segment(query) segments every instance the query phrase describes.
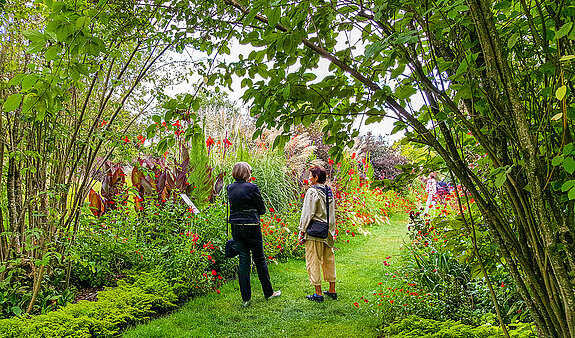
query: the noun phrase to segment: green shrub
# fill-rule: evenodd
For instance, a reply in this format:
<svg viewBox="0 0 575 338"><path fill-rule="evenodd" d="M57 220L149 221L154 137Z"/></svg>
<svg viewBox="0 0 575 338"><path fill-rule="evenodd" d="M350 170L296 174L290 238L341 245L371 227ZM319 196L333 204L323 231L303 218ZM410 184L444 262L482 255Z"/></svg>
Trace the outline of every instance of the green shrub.
<svg viewBox="0 0 575 338"><path fill-rule="evenodd" d="M417 316L410 316L400 321L382 329L381 336L388 338L484 338L497 338L502 336L503 332L500 327L488 325L474 327L450 320L442 322L429 319L425 319ZM518 323L511 326L516 328L509 332L511 337L519 337L523 338L536 337L531 325L526 323Z"/></svg>
<svg viewBox="0 0 575 338"><path fill-rule="evenodd" d="M70 304L56 311L29 318L13 318L0 320L0 337L109 337L117 334L119 330L129 325L143 321L158 313L162 313L174 308L178 297L161 272L141 273L118 282L118 287L108 289L99 293L97 302L80 301L76 304Z"/></svg>

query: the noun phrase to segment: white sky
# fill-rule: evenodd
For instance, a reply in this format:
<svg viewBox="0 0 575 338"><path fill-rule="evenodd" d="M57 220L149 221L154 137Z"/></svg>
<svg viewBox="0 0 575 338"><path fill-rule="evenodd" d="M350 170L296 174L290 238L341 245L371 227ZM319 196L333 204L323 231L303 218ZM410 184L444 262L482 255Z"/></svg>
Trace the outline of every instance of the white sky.
<svg viewBox="0 0 575 338"><path fill-rule="evenodd" d="M381 135L392 143L398 140L403 136L402 132L390 135L393 128L394 119L385 117L382 122L359 126L359 120L354 127L359 127L360 134L364 135L370 132L374 135ZM246 88L241 88L241 78L234 75L232 85L232 91L228 91L227 87L221 90L228 93L230 99L235 102L242 112L247 113L248 109L241 98ZM239 60L239 55L243 54L245 58L255 48L249 45L242 45L238 42L234 42L229 45L231 51L231 55L223 55L221 58L228 62L234 62ZM173 95L181 93L186 93L190 91L190 85L202 81L199 76L188 76L189 83L185 82L166 88L166 94ZM178 60L193 58L196 59L206 58L206 54L200 51L190 50L181 54L174 53L170 56ZM318 69L314 70L317 77L316 81L320 81L326 76L331 74L328 69L329 65L329 61L325 60L321 60Z"/></svg>

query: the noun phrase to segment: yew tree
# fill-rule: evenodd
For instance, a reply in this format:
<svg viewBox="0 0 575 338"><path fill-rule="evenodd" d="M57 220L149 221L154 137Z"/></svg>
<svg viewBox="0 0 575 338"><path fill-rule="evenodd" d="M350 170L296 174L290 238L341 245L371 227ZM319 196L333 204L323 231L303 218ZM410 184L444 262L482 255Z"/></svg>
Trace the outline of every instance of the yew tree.
<svg viewBox="0 0 575 338"><path fill-rule="evenodd" d="M231 64L219 75L224 84L229 84L232 74L242 77L242 86L246 88L244 99L250 103L259 128L280 127L285 133L275 141L280 144L288 139L291 126L301 124L308 125L319 118L324 121L324 141L333 145L332 156L358 135L351 123L360 117L365 124L381 121L385 115L395 119L396 130L405 130L405 141L430 147L470 194L493 243L497 246L505 266L514 279L536 325L540 337L575 337L575 245L574 241L575 169L573 79L575 1L524 0L491 2L483 0L452 1L316 0L303 1L219 0L221 30L250 46L237 63ZM471 154L480 155L479 163L470 164ZM328 76L318 78L319 70L328 67ZM217 78L214 72L207 80L215 82ZM419 97L424 105L414 104Z"/></svg>

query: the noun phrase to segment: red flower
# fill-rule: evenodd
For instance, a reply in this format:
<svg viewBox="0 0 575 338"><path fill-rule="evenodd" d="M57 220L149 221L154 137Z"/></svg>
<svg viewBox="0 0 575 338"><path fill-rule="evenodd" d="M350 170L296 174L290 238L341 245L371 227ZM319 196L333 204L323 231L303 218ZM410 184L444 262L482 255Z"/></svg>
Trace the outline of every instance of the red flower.
<svg viewBox="0 0 575 338"><path fill-rule="evenodd" d="M180 121L178 119L176 122L172 124L172 126L177 127L181 127Z"/></svg>
<svg viewBox="0 0 575 338"><path fill-rule="evenodd" d="M127 143L131 141L127 138L127 137L126 135L122 140Z"/></svg>
<svg viewBox="0 0 575 338"><path fill-rule="evenodd" d="M275 212L274 208L269 208L269 211L273 213L274 212Z"/></svg>
<svg viewBox="0 0 575 338"><path fill-rule="evenodd" d="M107 124L107 121L105 120L103 120L100 125L100 127L102 127Z"/></svg>
<svg viewBox="0 0 575 338"><path fill-rule="evenodd" d="M330 157L328 160L328 164L333 165L334 163L334 162Z"/></svg>
<svg viewBox="0 0 575 338"><path fill-rule="evenodd" d="M233 145L232 144L227 138L223 140L224 145L225 147L229 147Z"/></svg>
<svg viewBox="0 0 575 338"><path fill-rule="evenodd" d="M303 184L306 185L310 184L309 183L308 180L303 180Z"/></svg>
<svg viewBox="0 0 575 338"><path fill-rule="evenodd" d="M216 293L219 294L222 292L218 289L217 291L216 289Z"/></svg>
<svg viewBox="0 0 575 338"><path fill-rule="evenodd" d="M209 148L213 145L215 144L215 143L211 136L210 135L206 141L206 147Z"/></svg>
<svg viewBox="0 0 575 338"><path fill-rule="evenodd" d="M356 153L353 153L351 158L354 159L355 159L356 155Z"/></svg>
<svg viewBox="0 0 575 338"><path fill-rule="evenodd" d="M216 276L217 274L216 270L212 270L212 272L211 272L213 276Z"/></svg>
<svg viewBox="0 0 575 338"><path fill-rule="evenodd" d="M359 306L358 302L354 302L353 305L359 308Z"/></svg>
<svg viewBox="0 0 575 338"><path fill-rule="evenodd" d="M254 181L257 179L254 177L250 177L250 181Z"/></svg>
<svg viewBox="0 0 575 338"><path fill-rule="evenodd" d="M211 260L212 258L211 254L210 256L209 254L207 257L208 260Z"/></svg>

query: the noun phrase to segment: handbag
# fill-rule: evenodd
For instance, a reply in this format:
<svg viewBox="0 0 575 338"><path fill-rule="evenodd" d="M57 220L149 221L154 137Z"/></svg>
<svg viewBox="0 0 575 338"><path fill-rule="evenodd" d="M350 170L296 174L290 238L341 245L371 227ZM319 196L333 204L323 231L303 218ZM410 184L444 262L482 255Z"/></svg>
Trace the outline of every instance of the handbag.
<svg viewBox="0 0 575 338"><path fill-rule="evenodd" d="M327 187L325 190L315 187L325 192L326 199L327 222L312 220L309 223L306 231L309 236L325 239L328 237L329 231L329 206L328 191Z"/></svg>
<svg viewBox="0 0 575 338"><path fill-rule="evenodd" d="M240 253L236 250L235 246L235 242L234 239L230 239L226 242L225 247L225 258L232 258L238 255Z"/></svg>

